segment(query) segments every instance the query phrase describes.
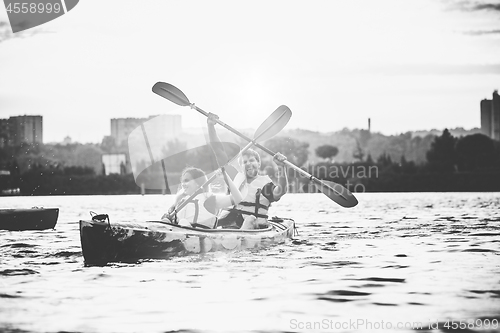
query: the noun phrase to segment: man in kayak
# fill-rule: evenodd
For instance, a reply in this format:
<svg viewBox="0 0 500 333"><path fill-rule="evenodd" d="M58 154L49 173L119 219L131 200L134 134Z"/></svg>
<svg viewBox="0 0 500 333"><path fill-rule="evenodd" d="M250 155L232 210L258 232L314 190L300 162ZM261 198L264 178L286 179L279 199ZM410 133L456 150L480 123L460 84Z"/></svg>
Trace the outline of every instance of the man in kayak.
<svg viewBox="0 0 500 333"><path fill-rule="evenodd" d="M288 187L288 181L285 164L286 157L278 152L272 159L278 166L276 185L268 175L259 175L259 171L261 166L261 160L259 154L251 148L242 153L242 166L244 167L245 179L239 187L244 197L240 203L224 211L219 217L217 225L223 228L257 229L266 228L269 224L267 220L268 216L268 210L272 202L278 201L287 191ZM215 127L217 115L210 113L207 122L210 142L219 143L221 142L216 132ZM215 147L223 147L220 145L212 145Z"/></svg>

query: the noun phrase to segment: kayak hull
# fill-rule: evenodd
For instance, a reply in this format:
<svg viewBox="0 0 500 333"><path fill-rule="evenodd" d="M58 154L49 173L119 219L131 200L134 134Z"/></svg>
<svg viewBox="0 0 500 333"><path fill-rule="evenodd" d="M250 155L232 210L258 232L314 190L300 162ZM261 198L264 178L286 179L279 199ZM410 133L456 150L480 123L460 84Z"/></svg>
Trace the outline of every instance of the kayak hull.
<svg viewBox="0 0 500 333"><path fill-rule="evenodd" d="M34 230L38 230L53 229L56 225L59 213L59 208L32 208L30 209L0 209L0 229L3 230L15 231Z"/></svg>
<svg viewBox="0 0 500 333"><path fill-rule="evenodd" d="M140 223L110 223L104 220L80 221L80 234L82 250L86 265L105 265L110 262L136 262L140 259L161 259L174 256L221 251L226 252L266 247L284 242L293 237L295 225L293 220L289 219L270 220L271 228L256 230L220 229L204 229L184 227L177 225L152 221Z"/></svg>

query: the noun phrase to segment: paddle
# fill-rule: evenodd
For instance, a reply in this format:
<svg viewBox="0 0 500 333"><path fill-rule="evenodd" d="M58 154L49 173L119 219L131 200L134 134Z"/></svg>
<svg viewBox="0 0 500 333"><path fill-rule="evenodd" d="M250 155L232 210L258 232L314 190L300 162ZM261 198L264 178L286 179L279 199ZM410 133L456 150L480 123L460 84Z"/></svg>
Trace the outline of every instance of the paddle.
<svg viewBox="0 0 500 333"><path fill-rule="evenodd" d="M333 182L320 180L286 160L284 163L289 167L293 169L314 183L322 193L323 193L333 201L342 206L348 208L356 206L358 202L354 195L347 189L341 185ZM184 93L173 85L163 82L158 82L152 88L153 92L163 97L180 106L189 106L208 117L208 113L191 103ZM235 134L248 141L252 142L252 140L241 133L218 119L214 120L222 126ZM254 145L272 156L276 155L272 151L256 142Z"/></svg>
<svg viewBox="0 0 500 333"><path fill-rule="evenodd" d="M285 106L280 106L262 123L256 131L252 139L248 139L250 142L237 154L230 159L225 165L221 166L221 169L224 170L224 167L229 165L241 155L245 151L249 149L253 145L266 140L276 135L285 127L292 115L291 110ZM191 195L178 206L175 209L169 216L173 216L186 206L191 201L199 194L202 193L203 189L214 180L217 176L214 174ZM212 202L213 207L205 207L209 212L216 213L215 202Z"/></svg>
<svg viewBox="0 0 500 333"><path fill-rule="evenodd" d="M170 84L163 82L157 82L152 89L153 92L169 100L178 105L183 106L189 106L207 117L209 116L209 113L194 105L194 103L190 103L188 99L184 94L184 93L174 86ZM219 120L219 119L214 120L220 125L239 136L247 141L252 141L252 140L235 129ZM269 126L273 120L269 120L269 118L258 128ZM279 110L289 110L288 106L282 105L275 112ZM265 123L269 121L269 124ZM264 139L267 140L268 138Z"/></svg>

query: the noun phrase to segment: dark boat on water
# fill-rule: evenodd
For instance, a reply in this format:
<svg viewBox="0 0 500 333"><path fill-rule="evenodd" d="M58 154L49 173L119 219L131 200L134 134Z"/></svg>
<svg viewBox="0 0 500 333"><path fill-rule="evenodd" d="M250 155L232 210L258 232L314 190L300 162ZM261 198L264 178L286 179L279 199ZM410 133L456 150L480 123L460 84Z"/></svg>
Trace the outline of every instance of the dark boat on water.
<svg viewBox="0 0 500 333"><path fill-rule="evenodd" d="M29 230L38 230L53 229L56 225L59 213L59 208L42 208L34 207L30 209L0 209L0 230L20 231Z"/></svg>

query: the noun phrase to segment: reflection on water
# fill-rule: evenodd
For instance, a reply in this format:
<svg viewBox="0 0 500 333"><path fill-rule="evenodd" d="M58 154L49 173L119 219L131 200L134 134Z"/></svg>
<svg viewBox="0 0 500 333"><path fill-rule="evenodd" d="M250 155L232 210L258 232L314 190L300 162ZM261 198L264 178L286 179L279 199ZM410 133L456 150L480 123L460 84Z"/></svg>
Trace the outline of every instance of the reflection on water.
<svg viewBox="0 0 500 333"><path fill-rule="evenodd" d="M1 206L10 208L40 206L61 208L56 230L14 232L0 231L0 328L17 332L163 332L183 329L206 331L287 331L336 332L388 330L409 331L421 323L423 331L445 331L453 322L466 324L470 332L498 331L500 315L500 193L403 193L399 194L358 194L360 204L352 209L341 208L321 194L288 194L272 207L272 214L295 218L300 233L289 243L264 250L225 254L215 253L160 260L147 260L137 264L115 264L104 267L83 267L77 220L90 218L89 211L109 214L112 221L157 220L170 205L173 197L160 195L138 196L15 197L2 199Z"/></svg>

